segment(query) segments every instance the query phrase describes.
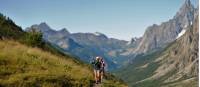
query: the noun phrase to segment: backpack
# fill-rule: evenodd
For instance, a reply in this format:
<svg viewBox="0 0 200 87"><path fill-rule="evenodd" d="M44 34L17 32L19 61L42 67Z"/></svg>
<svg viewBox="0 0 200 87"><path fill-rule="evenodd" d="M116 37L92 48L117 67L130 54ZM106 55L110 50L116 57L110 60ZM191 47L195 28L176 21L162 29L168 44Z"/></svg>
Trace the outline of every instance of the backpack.
<svg viewBox="0 0 200 87"><path fill-rule="evenodd" d="M96 60L94 65L96 66L94 67L101 68L101 62L97 61Z"/></svg>

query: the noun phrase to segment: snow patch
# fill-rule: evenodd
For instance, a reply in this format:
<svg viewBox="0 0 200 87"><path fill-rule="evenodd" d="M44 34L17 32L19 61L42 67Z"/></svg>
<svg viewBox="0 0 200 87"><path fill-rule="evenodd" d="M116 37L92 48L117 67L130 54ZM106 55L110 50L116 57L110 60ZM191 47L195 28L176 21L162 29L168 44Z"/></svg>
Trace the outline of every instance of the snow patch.
<svg viewBox="0 0 200 87"><path fill-rule="evenodd" d="M99 36L103 34L99 32L95 32L94 35Z"/></svg>
<svg viewBox="0 0 200 87"><path fill-rule="evenodd" d="M127 42L126 45L128 45L132 44L132 40L131 40Z"/></svg>
<svg viewBox="0 0 200 87"><path fill-rule="evenodd" d="M131 41L128 41L126 45L130 45L131 43Z"/></svg>
<svg viewBox="0 0 200 87"><path fill-rule="evenodd" d="M190 24L191 25L194 23L191 21Z"/></svg>
<svg viewBox="0 0 200 87"><path fill-rule="evenodd" d="M176 39L180 38L184 33L185 35L186 29L183 29L178 35Z"/></svg>
<svg viewBox="0 0 200 87"><path fill-rule="evenodd" d="M185 25L184 28L187 28L187 25Z"/></svg>

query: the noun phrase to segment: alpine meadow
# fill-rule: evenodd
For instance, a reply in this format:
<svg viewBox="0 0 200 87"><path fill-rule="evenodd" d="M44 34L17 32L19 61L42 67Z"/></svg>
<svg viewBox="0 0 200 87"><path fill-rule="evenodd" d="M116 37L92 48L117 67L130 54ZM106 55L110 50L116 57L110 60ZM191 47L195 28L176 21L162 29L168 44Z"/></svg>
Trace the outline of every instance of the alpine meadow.
<svg viewBox="0 0 200 87"><path fill-rule="evenodd" d="M0 4L0 87L198 87L199 85L199 0L113 0L67 0L63 1L37 0L32 1L22 0L2 0Z"/></svg>

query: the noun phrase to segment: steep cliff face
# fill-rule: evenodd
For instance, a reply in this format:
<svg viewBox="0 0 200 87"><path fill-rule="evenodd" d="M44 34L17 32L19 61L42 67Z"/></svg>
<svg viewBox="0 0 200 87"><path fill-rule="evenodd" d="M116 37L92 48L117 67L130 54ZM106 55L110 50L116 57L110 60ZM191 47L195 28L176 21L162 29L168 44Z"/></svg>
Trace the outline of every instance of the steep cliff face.
<svg viewBox="0 0 200 87"><path fill-rule="evenodd" d="M173 75L169 76L169 78L164 81L165 83L172 82L176 81L183 78L185 79L185 77L190 78L197 78L198 74L198 63L199 59L198 58L199 56L198 51L199 53L198 47L199 49L198 43L199 45L199 25L198 16L196 16L195 19L194 24L188 27L188 29L184 35L181 38L177 39L174 43L164 55L160 57L160 61L158 60L160 64L160 65L156 71L156 74L153 75L152 78L157 78L163 75L165 75L170 72L174 71L175 72Z"/></svg>
<svg viewBox="0 0 200 87"><path fill-rule="evenodd" d="M168 20L170 21L164 22L162 24L158 25L155 24L147 28L145 32L139 45L138 46L132 53L138 53L136 54L145 53L152 50L162 48L164 47L171 42L175 40L178 35L183 29L192 24L192 22L194 18L194 13L195 9L190 2L190 0L186 0L185 2L180 9L176 14L173 19Z"/></svg>
<svg viewBox="0 0 200 87"><path fill-rule="evenodd" d="M136 57L132 64L131 63L128 67L122 68L119 72L118 70L117 75L125 80L129 85L137 87L186 87L190 86L191 87L197 87L198 79L198 73L199 49L198 51L199 45L198 47L199 41L199 20L197 11L194 15L194 20L192 24L186 27L186 31L184 34L169 45L163 50L153 53L146 55L136 56Z"/></svg>
<svg viewBox="0 0 200 87"><path fill-rule="evenodd" d="M147 27L146 31L145 31L143 36L139 38L134 38L129 42L121 49L115 50L111 50L109 53L110 56L115 57L117 57L113 60L115 60L117 64L123 65L127 65L133 62L137 55L146 54L148 54L153 52L158 51L164 48L172 42L181 37L185 32L188 28L187 27L192 25L193 24L194 16L197 12L195 12L199 9L195 9L191 3L190 0L185 0L185 1L183 4L172 19L169 20L160 24L161 25L154 24L151 26Z"/></svg>

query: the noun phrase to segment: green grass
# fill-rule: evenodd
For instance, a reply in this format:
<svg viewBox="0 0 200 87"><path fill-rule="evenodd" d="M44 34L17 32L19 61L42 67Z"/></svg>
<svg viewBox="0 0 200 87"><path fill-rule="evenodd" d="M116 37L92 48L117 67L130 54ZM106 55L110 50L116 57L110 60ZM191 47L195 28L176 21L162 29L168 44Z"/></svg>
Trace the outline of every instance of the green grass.
<svg viewBox="0 0 200 87"><path fill-rule="evenodd" d="M172 44L172 42L169 46L164 49L156 51L155 52L144 55L143 54L139 55L137 55L133 62L127 66L123 67L120 69L116 71L115 72L116 76L118 76L118 77L123 79L125 82L129 84L129 86L140 87L152 87L160 85L161 84L158 84L162 82L155 80L151 81L147 81L140 83L142 84L138 83L136 85L136 82L140 81L152 76L157 68L159 67L159 63L158 62L154 62L160 55L165 54L166 54L166 52L167 48L171 46ZM144 68L140 68L140 67L146 65L144 64L148 64L148 66Z"/></svg>
<svg viewBox="0 0 200 87"><path fill-rule="evenodd" d="M192 77L184 76L178 80L172 82L164 83L164 81L168 79L168 78L178 72L175 70L169 72L163 76L160 77L156 79L146 80L143 79L146 79L152 76L161 63L159 62L154 62L156 59L162 56L163 57L169 57L168 53L169 54L171 50L171 49L177 46L176 43L177 45L176 41L172 43L171 43L165 48L163 50L157 51L156 52L145 55L139 55L134 59L133 63L128 66L126 66L122 68L119 70L115 71L116 75L117 76L123 79L129 86L138 87L190 87L197 87L197 85L198 81L192 81L188 83L182 83L182 81L192 78ZM145 66L143 65L148 64L148 66L141 68L141 66ZM141 82L137 82L139 81L141 81ZM144 80L144 81L143 81L140 80ZM196 77L195 75L194 77Z"/></svg>
<svg viewBox="0 0 200 87"><path fill-rule="evenodd" d="M172 75L177 71L172 71L166 74L166 75L159 78L158 79L148 80L141 82L142 83L133 84L134 87L160 87L164 85L166 85L162 83L170 76ZM171 84L170 82L169 84Z"/></svg>
<svg viewBox="0 0 200 87"><path fill-rule="evenodd" d="M156 52L151 54L145 55L138 55L135 59L132 64L124 67L119 70L115 71L116 75L117 76L121 78L127 83L130 85L128 86L131 86L135 84L135 82L142 80L153 75L155 70L158 68L159 64L154 62L153 62L156 57L160 54L160 52ZM148 66L144 68L138 68L144 65L147 64L148 64Z"/></svg>
<svg viewBox="0 0 200 87"><path fill-rule="evenodd" d="M70 87L89 87L94 84L92 83L93 79L93 73L91 69L88 65L75 62L73 58L68 57L60 55L55 55L50 52L42 50L42 49L35 47L29 47L20 43L15 41L5 40L4 41L0 41L0 86L13 87L61 87L65 86ZM115 87L126 86L117 80L113 77L113 79L109 79L102 85L107 85Z"/></svg>
<svg viewBox="0 0 200 87"><path fill-rule="evenodd" d="M2 77L0 80L0 84L3 86L17 86L21 87L25 84L25 87L39 85L37 86L53 85L57 86L57 87L65 85L81 85L88 87L87 86L91 85L91 84L90 80L94 80L92 79L93 77L92 72L90 69L83 65L75 63L72 59L68 58L63 58L63 56L55 56L48 52L46 52L38 48L34 48L28 47L19 43L11 41L1 41L0 44L0 73L0 77Z"/></svg>

